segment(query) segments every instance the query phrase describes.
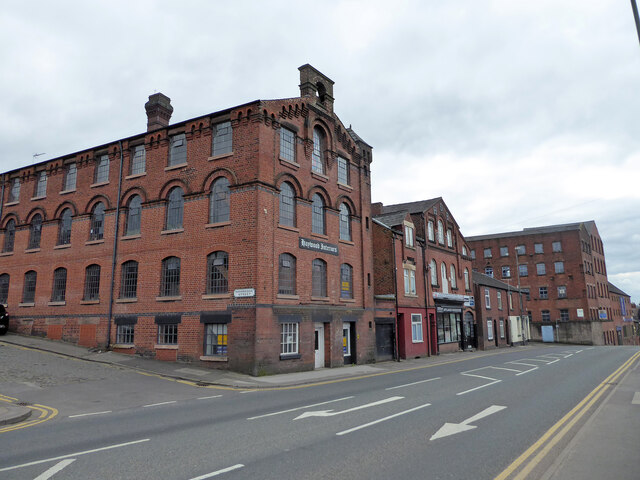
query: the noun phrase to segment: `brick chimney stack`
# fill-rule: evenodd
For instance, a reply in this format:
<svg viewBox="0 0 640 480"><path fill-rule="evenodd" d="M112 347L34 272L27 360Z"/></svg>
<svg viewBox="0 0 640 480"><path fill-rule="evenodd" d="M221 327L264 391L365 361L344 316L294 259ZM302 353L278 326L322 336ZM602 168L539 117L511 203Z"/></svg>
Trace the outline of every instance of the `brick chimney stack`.
<svg viewBox="0 0 640 480"><path fill-rule="evenodd" d="M161 93L156 93L149 96L149 100L145 105L145 109L148 117L147 130L149 132L168 126L173 110L173 108L170 103L170 98Z"/></svg>

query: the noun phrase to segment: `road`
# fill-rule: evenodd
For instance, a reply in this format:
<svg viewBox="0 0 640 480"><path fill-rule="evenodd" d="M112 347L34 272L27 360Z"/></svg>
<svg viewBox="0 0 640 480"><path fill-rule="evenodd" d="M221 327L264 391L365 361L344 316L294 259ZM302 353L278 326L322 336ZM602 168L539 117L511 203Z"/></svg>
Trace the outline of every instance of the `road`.
<svg viewBox="0 0 640 480"><path fill-rule="evenodd" d="M326 382L321 385L258 391L203 388L125 370L17 348L0 348L0 359L3 365L0 392L30 403L53 407L57 415L30 428L10 429L0 433L0 477L4 479L146 479L264 479L330 479L339 478L372 479L402 478L409 479L493 479L639 350L635 347L540 346L506 349L499 354L339 382ZM553 447L558 452L571 438L567 435ZM555 458L552 451L537 468L542 469Z"/></svg>

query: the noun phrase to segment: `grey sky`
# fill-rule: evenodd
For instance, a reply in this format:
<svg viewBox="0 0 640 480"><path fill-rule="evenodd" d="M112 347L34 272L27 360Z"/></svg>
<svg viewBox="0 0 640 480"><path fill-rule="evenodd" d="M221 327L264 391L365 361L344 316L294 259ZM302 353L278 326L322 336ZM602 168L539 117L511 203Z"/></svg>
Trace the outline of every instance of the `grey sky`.
<svg viewBox="0 0 640 480"><path fill-rule="evenodd" d="M0 80L0 172L33 163L32 154L45 152L40 161L145 131L144 103L155 90L171 96L175 122L256 99L284 98L298 95L298 66L308 62L333 79L337 114L374 148L373 199L387 204L443 196L466 236L560 223L595 219L604 242L610 280L640 302L640 139L636 118L640 110L640 49L629 1L539 0L532 2L461 0L456 2L426 1L294 1L176 2L154 1L4 1L0 18L0 52L4 68Z"/></svg>

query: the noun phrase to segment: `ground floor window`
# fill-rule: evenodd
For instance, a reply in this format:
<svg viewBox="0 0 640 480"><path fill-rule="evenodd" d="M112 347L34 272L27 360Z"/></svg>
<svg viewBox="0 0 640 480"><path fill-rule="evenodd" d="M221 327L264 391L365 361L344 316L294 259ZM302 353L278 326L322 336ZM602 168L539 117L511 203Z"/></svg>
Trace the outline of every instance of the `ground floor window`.
<svg viewBox="0 0 640 480"><path fill-rule="evenodd" d="M423 342L422 318L421 314L411 314L412 339L412 343L419 343Z"/></svg>
<svg viewBox="0 0 640 480"><path fill-rule="evenodd" d="M493 340L494 338L493 327L493 323L492 319L487 319L487 339L489 340Z"/></svg>
<svg viewBox="0 0 640 480"><path fill-rule="evenodd" d="M158 344L163 345L178 345L178 324L163 324L158 326Z"/></svg>
<svg viewBox="0 0 640 480"><path fill-rule="evenodd" d="M205 350L204 352L205 356L223 356L227 355L227 324L205 324Z"/></svg>
<svg viewBox="0 0 640 480"><path fill-rule="evenodd" d="M349 356L351 355L350 346L351 343L350 338L350 324L348 323L344 323L343 326L343 355L345 356Z"/></svg>
<svg viewBox="0 0 640 480"><path fill-rule="evenodd" d="M131 324L125 325L118 325L116 335L116 344L134 344L134 331L135 325Z"/></svg>
<svg viewBox="0 0 640 480"><path fill-rule="evenodd" d="M298 323L281 323L281 354L285 355L290 354L298 354L298 341L299 337L298 332Z"/></svg>
<svg viewBox="0 0 640 480"><path fill-rule="evenodd" d="M451 343L460 341L461 337L460 325L461 317L460 312L437 312L438 343Z"/></svg>

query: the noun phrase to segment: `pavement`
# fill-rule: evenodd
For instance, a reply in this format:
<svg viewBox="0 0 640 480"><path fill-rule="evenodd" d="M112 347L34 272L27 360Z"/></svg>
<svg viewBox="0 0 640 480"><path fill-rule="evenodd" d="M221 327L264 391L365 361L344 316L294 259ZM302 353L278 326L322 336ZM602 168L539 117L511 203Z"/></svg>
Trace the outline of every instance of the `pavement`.
<svg viewBox="0 0 640 480"><path fill-rule="evenodd" d="M188 381L203 385L213 385L237 389L281 388L374 375L429 366L496 354L497 350L452 353L423 358L330 368L301 372L256 377L229 371L204 368L186 363L160 361L135 355L129 355L83 347L49 339L9 333L0 338L0 342L109 365L174 379ZM576 480L609 478L614 471L616 480L638 480L637 449L640 442L640 362L636 361L584 424L541 478L545 480ZM12 402L10 398L0 395L0 426L24 421L31 413L31 409Z"/></svg>

